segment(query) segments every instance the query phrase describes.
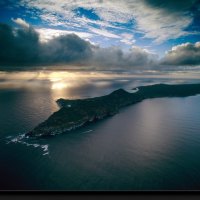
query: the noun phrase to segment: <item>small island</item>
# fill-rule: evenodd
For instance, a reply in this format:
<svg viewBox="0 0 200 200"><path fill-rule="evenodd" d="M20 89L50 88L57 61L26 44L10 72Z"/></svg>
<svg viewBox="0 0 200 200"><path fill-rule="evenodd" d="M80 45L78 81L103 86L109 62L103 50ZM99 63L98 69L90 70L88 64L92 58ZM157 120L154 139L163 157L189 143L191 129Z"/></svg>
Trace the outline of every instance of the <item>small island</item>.
<svg viewBox="0 0 200 200"><path fill-rule="evenodd" d="M37 126L31 131L25 134L26 136L33 137L39 137L50 136L59 134L74 130L78 128L83 126L116 114L122 108L126 106L134 104L143 100L152 98L171 97L183 97L192 96L200 93L200 84L185 84L175 85L159 84L154 85L146 86L141 86L132 90L135 92L128 92L122 89L119 89L107 95L99 97L83 99L71 100L59 99L56 101L60 108L57 112L55 112L46 120Z"/></svg>

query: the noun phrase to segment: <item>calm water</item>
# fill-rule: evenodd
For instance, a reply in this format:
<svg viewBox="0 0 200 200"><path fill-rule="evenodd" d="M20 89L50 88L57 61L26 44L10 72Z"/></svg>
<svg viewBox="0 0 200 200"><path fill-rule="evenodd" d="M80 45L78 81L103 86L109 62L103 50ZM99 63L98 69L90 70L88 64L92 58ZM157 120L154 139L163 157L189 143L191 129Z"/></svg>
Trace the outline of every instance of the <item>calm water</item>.
<svg viewBox="0 0 200 200"><path fill-rule="evenodd" d="M90 87L90 90L76 88L69 93L69 91L61 92L45 88L36 89L30 88L20 88L16 89L6 88L0 90L0 158L1 162L0 167L0 189L14 189L81 190L171 190L200 189L200 161L199 157L200 153L200 95L184 98L163 98L151 100L147 100L124 109L118 114L112 117L76 131L72 133L65 134L47 139L33 140L21 140L21 142L15 142L15 137L31 129L40 122L47 118L50 114L58 109L55 103L55 99L61 96L74 98L106 94L115 89L121 87L126 88L130 86L122 82L120 84L116 84L109 87ZM141 83L132 83L133 86Z"/></svg>

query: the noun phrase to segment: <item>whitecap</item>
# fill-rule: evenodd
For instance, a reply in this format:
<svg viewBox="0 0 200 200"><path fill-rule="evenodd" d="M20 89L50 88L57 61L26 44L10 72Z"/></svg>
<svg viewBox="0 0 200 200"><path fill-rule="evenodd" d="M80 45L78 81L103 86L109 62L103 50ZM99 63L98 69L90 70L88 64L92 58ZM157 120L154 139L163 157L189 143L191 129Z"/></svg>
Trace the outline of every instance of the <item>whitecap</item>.
<svg viewBox="0 0 200 200"><path fill-rule="evenodd" d="M84 132L82 133L88 133L94 131L92 130L88 130Z"/></svg>
<svg viewBox="0 0 200 200"><path fill-rule="evenodd" d="M127 92L131 93L135 93L139 91L139 89L138 88L134 88L136 89L127 90Z"/></svg>
<svg viewBox="0 0 200 200"><path fill-rule="evenodd" d="M10 140L6 142L6 144L13 143L17 143L25 145L28 147L31 146L37 148L38 148L38 147L42 149L43 152L46 152L42 155L46 154L45 155L49 154L48 148L49 146L48 144L42 145L43 144L31 143L25 141L28 139L26 135L25 134L21 134L19 135L14 137L12 136L7 136L6 139L7 141L8 139Z"/></svg>
<svg viewBox="0 0 200 200"><path fill-rule="evenodd" d="M43 150L44 151L48 151L48 145L41 145L41 147Z"/></svg>

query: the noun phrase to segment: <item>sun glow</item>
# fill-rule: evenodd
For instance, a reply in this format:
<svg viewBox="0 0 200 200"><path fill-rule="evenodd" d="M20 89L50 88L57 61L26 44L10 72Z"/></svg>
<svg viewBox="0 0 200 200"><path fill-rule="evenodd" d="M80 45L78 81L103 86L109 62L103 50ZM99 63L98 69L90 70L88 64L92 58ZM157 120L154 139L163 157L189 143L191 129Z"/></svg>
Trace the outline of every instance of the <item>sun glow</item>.
<svg viewBox="0 0 200 200"><path fill-rule="evenodd" d="M54 82L51 87L51 89L58 90L60 90L67 87L68 86L64 83L60 82Z"/></svg>

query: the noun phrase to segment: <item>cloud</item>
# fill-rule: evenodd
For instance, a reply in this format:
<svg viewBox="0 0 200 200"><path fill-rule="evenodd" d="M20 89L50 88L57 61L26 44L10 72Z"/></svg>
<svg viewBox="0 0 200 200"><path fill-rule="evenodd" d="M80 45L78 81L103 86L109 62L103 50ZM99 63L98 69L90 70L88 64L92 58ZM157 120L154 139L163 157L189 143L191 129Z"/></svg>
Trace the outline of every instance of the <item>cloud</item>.
<svg viewBox="0 0 200 200"><path fill-rule="evenodd" d="M34 29L39 33L40 39L42 42L46 42L54 38L59 36L71 34L75 34L79 36L81 38L88 39L94 36L90 33L86 32L73 31L63 30L47 28L36 28L38 29Z"/></svg>
<svg viewBox="0 0 200 200"><path fill-rule="evenodd" d="M1 68L8 65L13 66L29 66L46 65L44 66L61 64L68 65L76 65L96 67L100 67L105 69L114 68L132 67L131 68L137 67L141 68L148 67L153 63L156 56L138 47L134 47L127 52L123 51L116 47L103 48L92 44L88 41L81 38L75 34L59 35L50 39L45 42L41 42L39 34L33 27L29 26L21 28L14 28L8 25L4 24L0 24L0 62Z"/></svg>
<svg viewBox="0 0 200 200"><path fill-rule="evenodd" d="M195 0L191 0L183 1L176 0L172 1L171 0L167 1L159 0L144 0L145 4L146 4L151 7L154 8L158 8L163 10L168 13L174 13L188 11L188 9L190 9L194 4L195 6L195 3L199 1Z"/></svg>
<svg viewBox="0 0 200 200"><path fill-rule="evenodd" d="M196 42L195 44L189 43L185 43L172 47L172 49L166 53L165 57L161 60L161 64L168 65L200 65L200 42Z"/></svg>
<svg viewBox="0 0 200 200"><path fill-rule="evenodd" d="M22 28L16 29L13 28L5 24L0 24L0 63L3 64L19 65L22 64L34 64L38 61L40 48L39 37L38 35L32 27L28 27L26 26Z"/></svg>
<svg viewBox="0 0 200 200"><path fill-rule="evenodd" d="M29 28L29 24L24 20L20 18L14 19L12 17L12 21L21 26L27 28Z"/></svg>
<svg viewBox="0 0 200 200"><path fill-rule="evenodd" d="M91 45L89 42L82 39L76 35L74 34L68 34L70 35L65 35L53 38L53 39L42 45L41 50L41 63L46 65L47 64L71 64L69 63L83 64L90 58L92 54Z"/></svg>
<svg viewBox="0 0 200 200"><path fill-rule="evenodd" d="M124 33L122 34L121 35L122 39L120 41L123 43L128 44L126 45L131 45L135 43L136 40L135 40L133 35L132 34Z"/></svg>
<svg viewBox="0 0 200 200"><path fill-rule="evenodd" d="M92 44L87 38L83 39L73 33L65 32L60 33L58 30L54 30L51 37L44 41L40 40L43 33L37 29L34 29L31 25L27 26L22 26L15 28L5 24L0 24L0 68L5 70L7 66L17 66L24 70L26 67L63 65L66 66L78 66L83 68L103 69L117 69L150 70L155 70L159 71L166 70L183 70L190 69L188 70L197 69L200 65L200 42L193 43L186 43L175 46L169 51L165 53L167 54L159 61L157 55L145 49L143 49L137 46L133 46L128 50L123 50L119 47L113 46L105 48ZM123 34L124 40L130 41L134 40L131 34ZM44 29L42 32L47 31L52 31L51 29ZM90 36L89 34L84 36Z"/></svg>
<svg viewBox="0 0 200 200"><path fill-rule="evenodd" d="M4 24L0 24L0 64L3 65L28 65L26 66L33 65L46 65L51 64L49 65L55 64L70 63L77 62L75 63L83 62L91 53L91 47L90 43L80 38L76 34L63 35L54 38L45 43L41 43L39 37L39 33L35 31L35 30L32 26L21 28L16 29Z"/></svg>
<svg viewBox="0 0 200 200"><path fill-rule="evenodd" d="M148 0L141 1L129 2L128 6L133 13L134 18L136 22L137 29L143 33L145 38L149 38L153 39L157 43L161 43L169 39L174 39L190 34L190 32L185 30L192 22L193 18L189 9L194 5L195 1L185 1L184 5L178 0L171 0L164 2L160 0L154 0L156 1Z"/></svg>
<svg viewBox="0 0 200 200"><path fill-rule="evenodd" d="M174 39L193 33L185 29L192 23L194 16L192 10L195 6L199 5L199 0L193 0L182 1L178 0L170 0L166 1L160 0L114 0L116 1L108 0L104 1L96 0L92 1L88 0L83 1L79 0L58 1L50 0L43 1L39 0L31 1L33 0L21 0L20 4L29 9L36 9L40 11L40 16L43 21L55 26L61 25L66 27L73 23L73 27L86 28L89 30L92 28L96 28L100 25L99 29L103 29L104 33L101 33L105 35L106 28L111 27L118 29L119 27L116 23L126 24L132 21L132 26L124 28L130 31L134 34L136 30L143 34L144 38L148 38L153 39L156 43L161 43L169 39ZM89 19L82 15L79 15L74 11L79 8L83 8L86 10L93 10L93 12L100 20ZM114 29L110 34L116 35Z"/></svg>
<svg viewBox="0 0 200 200"><path fill-rule="evenodd" d="M120 38L118 35L111 33L104 29L90 28L90 31L99 35L111 38Z"/></svg>
<svg viewBox="0 0 200 200"><path fill-rule="evenodd" d="M141 48L139 47L134 47L127 52L122 51L119 47L112 47L104 48L97 47L93 48L93 56L90 62L93 66L99 66L109 68L119 68L123 69L127 68L132 69L143 69L152 67L152 66L156 61L156 56L153 54L147 52Z"/></svg>

